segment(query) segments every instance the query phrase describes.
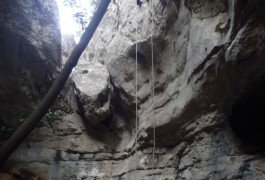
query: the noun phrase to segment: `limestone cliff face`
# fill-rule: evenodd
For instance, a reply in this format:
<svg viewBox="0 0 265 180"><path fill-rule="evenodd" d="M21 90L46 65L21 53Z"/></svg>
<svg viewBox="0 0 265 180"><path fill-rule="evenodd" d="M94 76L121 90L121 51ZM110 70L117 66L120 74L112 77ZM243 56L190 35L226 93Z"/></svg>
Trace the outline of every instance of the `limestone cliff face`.
<svg viewBox="0 0 265 180"><path fill-rule="evenodd" d="M40 97L44 95L55 77L56 68L60 67L60 33L58 23L58 13L57 6L53 0L43 1L41 0L13 1L4 0L0 2L0 87L0 122L7 126L16 126L19 119L23 120L23 113L31 110L30 106L37 101Z"/></svg>
<svg viewBox="0 0 265 180"><path fill-rule="evenodd" d="M53 122L53 130L45 120L11 157L5 167L22 166L34 172L45 179L168 179L264 179L265 167L263 134L264 136L263 107L264 102L265 46L264 2L260 1L192 0L154 0L154 28L151 30L151 1L144 1L140 8L132 1L116 0L109 9L73 76L73 87L69 88L66 94L73 106L72 113L68 112ZM135 134L135 78L135 48L138 41L138 112L139 130ZM151 36L152 32L154 36L154 78L155 90L154 105L151 96ZM156 147L154 160L152 156L153 130L156 126ZM100 81L104 81L104 87L100 86L94 75L100 72ZM80 81L93 76L94 80L89 82L88 86ZM99 117L95 124L95 118L90 119L89 113ZM91 109L91 101L95 100L95 106ZM93 71L91 63L96 63ZM97 102L104 96L102 103ZM95 89L88 91L91 86ZM90 108L86 108L86 101Z"/></svg>

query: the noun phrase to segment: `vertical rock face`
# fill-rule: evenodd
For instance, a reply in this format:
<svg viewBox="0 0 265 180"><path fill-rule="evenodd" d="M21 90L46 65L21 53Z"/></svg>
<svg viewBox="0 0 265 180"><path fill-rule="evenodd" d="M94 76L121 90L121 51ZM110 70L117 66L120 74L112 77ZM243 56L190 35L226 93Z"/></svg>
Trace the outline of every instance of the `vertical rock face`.
<svg viewBox="0 0 265 180"><path fill-rule="evenodd" d="M141 7L137 6L135 1L127 1L117 0L110 7L103 21L95 34L86 54L89 59L90 63L99 62L107 67L110 78L105 87L112 87L110 104L108 104L110 113L108 117L94 125L89 124L82 120L84 113L70 113L53 122L53 131L46 121L42 123L11 157L5 167L21 166L35 172L45 179L191 179L264 179L265 167L263 134L264 120L263 116L265 64L265 40L264 5L263 1L189 0L167 0L153 1L153 12L151 8L151 1L144 1ZM137 83L138 121L138 130L136 131L135 117L136 117L135 101L136 41L138 49ZM151 94L152 85L151 66L151 34L153 34L154 58L154 84L155 95L153 100ZM156 126L155 137L156 149L153 157L153 126ZM77 68L85 67L84 62ZM152 13L154 21L152 25Z"/></svg>
<svg viewBox="0 0 265 180"><path fill-rule="evenodd" d="M60 67L60 33L58 23L58 12L56 3L52 0L45 1L43 0L12 1L4 0L0 2L0 87L0 122L5 124L15 126L20 118L21 121L25 117L22 117L24 113L31 110L31 104L37 101L40 97L44 95L55 77L57 68Z"/></svg>

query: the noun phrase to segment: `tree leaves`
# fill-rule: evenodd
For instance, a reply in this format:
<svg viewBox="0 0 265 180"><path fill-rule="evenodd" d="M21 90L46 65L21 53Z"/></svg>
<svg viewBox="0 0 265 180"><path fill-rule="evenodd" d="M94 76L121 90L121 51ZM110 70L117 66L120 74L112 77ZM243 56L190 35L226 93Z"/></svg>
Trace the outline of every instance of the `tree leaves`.
<svg viewBox="0 0 265 180"><path fill-rule="evenodd" d="M86 0L85 4L87 4L87 6L84 6L84 0L63 0L63 4L65 7L73 9L74 13L72 15L77 23L81 25L82 30L84 30L88 24L95 10L98 6L100 1L98 0Z"/></svg>

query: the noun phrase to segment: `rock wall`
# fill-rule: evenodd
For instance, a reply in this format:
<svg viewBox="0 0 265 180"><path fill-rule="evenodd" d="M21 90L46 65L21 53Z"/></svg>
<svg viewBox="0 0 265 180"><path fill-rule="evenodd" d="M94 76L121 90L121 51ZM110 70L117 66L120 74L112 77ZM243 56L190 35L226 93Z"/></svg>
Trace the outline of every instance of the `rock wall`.
<svg viewBox="0 0 265 180"><path fill-rule="evenodd" d="M41 0L12 1L4 0L0 2L0 87L0 124L9 127L16 127L20 120L24 121L24 114L28 114L32 109L34 104L45 94L56 76L61 61L60 52L61 47L60 30L58 24L58 19L59 17L56 3L52 0L45 1Z"/></svg>
<svg viewBox="0 0 265 180"><path fill-rule="evenodd" d="M6 164L7 169L14 166L23 167L45 179L165 179L264 179L265 168L263 132L264 123L262 117L264 99L265 51L264 1L188 0L154 0L154 28L151 30L151 1L144 1L140 8L134 2L117 0L110 7L87 50L73 76L74 86L69 86L65 94L72 105L72 110L64 113L50 125L46 120L40 125L12 156ZM136 77L135 72L136 68L135 57L136 41L138 46L138 102L138 130L136 131L135 87ZM154 78L155 90L154 103L151 95L152 89L151 62L151 36L152 32L154 45ZM89 118L89 113L96 113L100 117L97 122ZM110 95L100 105L99 100L106 91ZM153 129L154 125L156 149L153 157ZM88 88L81 78L85 79L93 76ZM96 101L94 108L91 108L91 99ZM93 75L99 73L101 78L97 80ZM102 80L107 85L99 86ZM95 68L89 63L96 63ZM89 104L89 110L84 106ZM90 87L94 88L91 94ZM102 107L105 111L99 111Z"/></svg>

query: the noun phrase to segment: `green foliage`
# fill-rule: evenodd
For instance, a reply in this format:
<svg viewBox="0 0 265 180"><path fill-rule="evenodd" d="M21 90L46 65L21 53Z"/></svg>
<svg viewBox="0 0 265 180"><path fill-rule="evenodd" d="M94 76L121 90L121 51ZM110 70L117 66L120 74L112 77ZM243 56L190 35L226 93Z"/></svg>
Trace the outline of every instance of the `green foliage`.
<svg viewBox="0 0 265 180"><path fill-rule="evenodd" d="M50 127L53 131L54 134L55 132L54 125L52 124L56 121L54 120L59 120L61 119L64 112L61 110L53 110L49 109L45 116L46 119Z"/></svg>
<svg viewBox="0 0 265 180"><path fill-rule="evenodd" d="M223 24L224 23L220 23L216 25L215 32L217 32L221 34L223 34L227 33L230 27L231 20L230 18L224 27Z"/></svg>
<svg viewBox="0 0 265 180"><path fill-rule="evenodd" d="M50 108L49 110L46 114L45 117L49 119L58 119L63 115L63 111L61 110L56 110L52 111Z"/></svg>
<svg viewBox="0 0 265 180"><path fill-rule="evenodd" d="M33 110L33 108L29 106L24 106L22 107L18 107L17 112L18 110L19 116L18 115L19 123L23 123L29 116Z"/></svg>
<svg viewBox="0 0 265 180"><path fill-rule="evenodd" d="M22 106L15 106L13 107L14 111L13 115L19 120L16 121L12 120L10 124L6 123L2 123L0 120L0 141L2 141L9 138L14 132L18 126L24 122L26 120L33 110L33 108L32 107L28 105L29 106L23 105L25 106L20 105Z"/></svg>
<svg viewBox="0 0 265 180"><path fill-rule="evenodd" d="M51 121L57 120L61 118L64 112L63 110L58 109L58 107L54 108L54 107L50 109L49 109L47 113L45 114L44 119L48 120L49 123L53 122ZM19 116L18 115L19 122L20 124L24 122L30 115L33 111L34 109L31 107L18 107L17 109ZM10 128L2 126L4 127L1 128L5 131L9 131L9 129Z"/></svg>

